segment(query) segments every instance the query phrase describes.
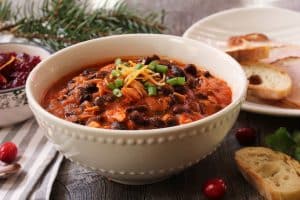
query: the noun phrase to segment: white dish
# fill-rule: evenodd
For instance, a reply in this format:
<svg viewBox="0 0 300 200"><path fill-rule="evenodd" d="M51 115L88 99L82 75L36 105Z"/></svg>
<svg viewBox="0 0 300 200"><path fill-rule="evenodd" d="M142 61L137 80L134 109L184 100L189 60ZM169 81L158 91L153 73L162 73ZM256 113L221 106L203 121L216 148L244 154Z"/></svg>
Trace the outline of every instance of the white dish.
<svg viewBox="0 0 300 200"><path fill-rule="evenodd" d="M183 35L183 37L195 39L204 42L220 49L224 49L227 40L230 36L255 32L264 33L274 40L285 42L285 43L300 44L300 14L296 12L284 9L271 7L250 7L248 8L240 8L223 11L207 17L193 24ZM271 115L286 116L300 116L300 109L286 109L273 106L254 103L246 101L241 108L247 111Z"/></svg>
<svg viewBox="0 0 300 200"><path fill-rule="evenodd" d="M197 41L175 36L150 34L134 34L106 37L88 41L77 44L59 51L40 63L31 73L26 84L26 92L29 104L39 124L45 131L46 136L54 143L56 148L72 161L97 171L101 174L115 181L128 184L143 184L158 181L182 170L196 163L215 150L231 128L238 116L241 104L245 97L247 82L245 75L239 64L224 52ZM46 90L52 86L60 78L83 67L95 64L107 59L125 56L145 56L154 54L169 57L187 63L203 66L213 74L226 81L231 88L233 94L232 103L218 112L203 119L187 124L165 128L146 130L118 130L95 128L80 125L63 120L47 112L40 104ZM232 68L231 73L226 73L225 65Z"/></svg>

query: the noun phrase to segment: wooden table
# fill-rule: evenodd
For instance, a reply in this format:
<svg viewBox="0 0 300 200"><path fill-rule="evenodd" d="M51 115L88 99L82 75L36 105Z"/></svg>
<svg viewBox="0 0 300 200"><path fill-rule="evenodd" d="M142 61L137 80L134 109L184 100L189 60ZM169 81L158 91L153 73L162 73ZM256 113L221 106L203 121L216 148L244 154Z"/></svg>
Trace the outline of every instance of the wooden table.
<svg viewBox="0 0 300 200"><path fill-rule="evenodd" d="M240 148L234 136L234 133L238 127L255 127L260 135L257 139L257 145L262 144L266 134L270 133L282 125L292 130L299 127L299 118L276 117L266 116L244 112L241 113L235 125L216 152L211 155L194 166L173 177L162 182L149 185L139 186L128 186L115 183L107 180L96 173L88 170L76 165L65 159L58 174L52 191L51 198L56 199L77 199L81 200L86 199L92 200L109 199L109 200L160 199L164 200L173 199L183 199L194 200L205 199L201 191L202 184L207 178L218 177L224 178L228 185L228 189L224 199L233 200L256 200L262 199L258 194L243 178L238 172L233 160L234 151ZM165 23L168 27L167 33L172 34L181 35L191 25L198 20L213 13L226 9L257 4L278 6L300 11L300 1L296 0L194 0L127 0L130 6L143 10L160 10L164 8L166 12Z"/></svg>

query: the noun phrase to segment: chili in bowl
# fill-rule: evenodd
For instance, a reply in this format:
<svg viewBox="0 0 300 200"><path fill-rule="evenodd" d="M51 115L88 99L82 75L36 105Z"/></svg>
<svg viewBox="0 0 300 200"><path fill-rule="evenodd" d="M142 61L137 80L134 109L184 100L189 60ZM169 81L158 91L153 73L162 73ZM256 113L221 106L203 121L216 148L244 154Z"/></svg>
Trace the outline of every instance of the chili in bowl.
<svg viewBox="0 0 300 200"><path fill-rule="evenodd" d="M131 184L144 184L153 182L163 179L196 163L214 150L224 138L234 123L239 113L240 107L245 97L247 82L245 75L239 64L226 54L212 47L196 41L175 36L150 34L136 34L107 37L83 42L61 50L40 63L31 73L26 84L26 92L29 104L39 124L45 131L46 136L54 143L56 148L72 161L96 171L102 175L120 183Z"/></svg>
<svg viewBox="0 0 300 200"><path fill-rule="evenodd" d="M232 96L231 90L225 81L215 77L202 67L198 67L193 64L184 64L174 60L153 55L144 57L118 58L109 62L93 66L83 70L80 74L67 76L52 86L45 96L43 103L44 107L51 113L61 118L71 122L97 128L133 130L144 129L162 128L184 124L198 120L217 112L231 103Z"/></svg>

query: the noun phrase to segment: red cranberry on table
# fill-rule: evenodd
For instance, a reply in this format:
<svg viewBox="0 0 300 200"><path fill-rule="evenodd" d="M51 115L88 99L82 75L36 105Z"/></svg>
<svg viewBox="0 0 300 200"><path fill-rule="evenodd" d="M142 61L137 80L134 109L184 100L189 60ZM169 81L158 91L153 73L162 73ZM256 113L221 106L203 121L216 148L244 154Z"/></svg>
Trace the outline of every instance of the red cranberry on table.
<svg viewBox="0 0 300 200"><path fill-rule="evenodd" d="M18 151L17 147L14 143L10 142L7 142L3 143L0 147L0 160L6 163L11 163L16 159Z"/></svg>
<svg viewBox="0 0 300 200"><path fill-rule="evenodd" d="M248 127L243 127L245 128L239 128L236 132L235 137L236 135L236 138L241 145L245 146L254 144L256 140L256 130L252 128Z"/></svg>
<svg viewBox="0 0 300 200"><path fill-rule="evenodd" d="M214 179L210 179L205 182L202 189L205 196L209 199L216 200L220 199L225 195L226 189L226 185L223 179L219 178L212 178Z"/></svg>

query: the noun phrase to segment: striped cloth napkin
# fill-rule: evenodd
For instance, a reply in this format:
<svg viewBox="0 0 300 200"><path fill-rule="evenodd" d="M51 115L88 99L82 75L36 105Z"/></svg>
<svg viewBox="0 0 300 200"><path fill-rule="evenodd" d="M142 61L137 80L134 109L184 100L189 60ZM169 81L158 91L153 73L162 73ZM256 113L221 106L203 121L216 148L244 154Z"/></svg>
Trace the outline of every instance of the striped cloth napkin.
<svg viewBox="0 0 300 200"><path fill-rule="evenodd" d="M17 162L22 166L22 170L6 179L0 179L0 199L10 200L9 199L15 200L24 199L40 199L42 200L49 199L52 186L63 158L63 156L56 151L52 145L43 134L35 119L30 119L22 123L13 126L0 129L0 143L7 141L11 141L17 145L18 149L18 158Z"/></svg>

